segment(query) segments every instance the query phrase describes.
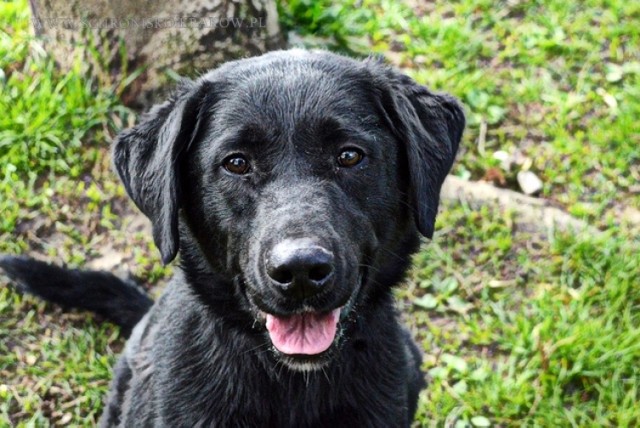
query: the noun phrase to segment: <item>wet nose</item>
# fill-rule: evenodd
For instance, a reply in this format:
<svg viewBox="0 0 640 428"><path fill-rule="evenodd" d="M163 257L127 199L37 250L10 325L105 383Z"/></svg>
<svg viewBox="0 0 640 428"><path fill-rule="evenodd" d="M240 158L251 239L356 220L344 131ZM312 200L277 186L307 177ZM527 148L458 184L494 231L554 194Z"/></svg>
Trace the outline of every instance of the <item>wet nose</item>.
<svg viewBox="0 0 640 428"><path fill-rule="evenodd" d="M266 271L273 284L285 295L300 299L308 298L317 294L327 287L332 282L334 270L334 256L331 251L309 239L289 239L279 242L271 249L266 262Z"/></svg>

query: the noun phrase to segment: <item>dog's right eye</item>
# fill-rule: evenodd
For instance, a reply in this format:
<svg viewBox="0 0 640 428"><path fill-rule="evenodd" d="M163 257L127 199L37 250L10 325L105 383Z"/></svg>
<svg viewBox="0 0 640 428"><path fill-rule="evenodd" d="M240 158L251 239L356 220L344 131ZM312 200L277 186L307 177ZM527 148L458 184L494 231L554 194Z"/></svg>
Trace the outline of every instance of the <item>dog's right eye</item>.
<svg viewBox="0 0 640 428"><path fill-rule="evenodd" d="M359 164L363 160L364 156L361 150L349 148L342 151L339 155L337 159L339 165L343 167L350 168L355 166Z"/></svg>
<svg viewBox="0 0 640 428"><path fill-rule="evenodd" d="M228 172L238 175L242 175L248 173L250 169L250 164L248 160L244 157L240 155L233 155L228 158L224 161L223 166Z"/></svg>

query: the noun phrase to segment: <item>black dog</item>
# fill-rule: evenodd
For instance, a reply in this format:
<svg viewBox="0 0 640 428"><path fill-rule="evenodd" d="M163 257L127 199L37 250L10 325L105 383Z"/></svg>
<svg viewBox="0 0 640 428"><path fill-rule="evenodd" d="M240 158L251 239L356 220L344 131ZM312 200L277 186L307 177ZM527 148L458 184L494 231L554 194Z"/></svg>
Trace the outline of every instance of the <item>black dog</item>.
<svg viewBox="0 0 640 428"><path fill-rule="evenodd" d="M116 369L110 397L101 422L103 426L386 427L410 425L424 381L419 350L398 322L391 288L401 281L420 240L417 232L432 237L440 187L451 166L464 128L464 114L454 98L432 92L376 60L357 61L329 53L292 50L231 62L181 87L169 101L152 109L139 125L120 134L114 146L114 164L131 198L153 223L153 236L166 264L180 252L180 270L156 305L135 288L106 273L69 271L24 258L4 257L0 264L25 290L64 305L87 308L110 317L125 328L135 327Z"/></svg>

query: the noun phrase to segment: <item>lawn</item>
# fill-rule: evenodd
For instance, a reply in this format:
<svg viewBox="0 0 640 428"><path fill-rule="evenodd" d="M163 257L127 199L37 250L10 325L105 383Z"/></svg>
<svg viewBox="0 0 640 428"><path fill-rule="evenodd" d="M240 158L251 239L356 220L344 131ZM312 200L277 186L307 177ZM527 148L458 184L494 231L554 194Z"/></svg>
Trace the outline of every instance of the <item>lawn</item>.
<svg viewBox="0 0 640 428"><path fill-rule="evenodd" d="M280 4L281 21L296 42L329 48L354 55L380 54L425 85L457 95L465 104L469 123L453 174L472 181L484 179L502 187L518 191L517 172L532 171L544 182L540 198L593 226L599 233L552 230L535 225L523 227L515 212L494 205L476 206L465 201L444 202L433 242L425 242L398 297L405 319L423 348L429 384L421 396L416 426L640 426L640 184L640 3L622 0L577 2L460 0L424 2L291 0ZM145 224L128 201L110 168L109 143L118 130L133 123L136 115L121 104L115 96L119 83L88 77L82 61L69 73L59 73L31 32L26 0L0 3L0 253L29 253L71 266L119 266L157 292L171 268L162 268ZM58 308L18 294L0 276L0 426L93 425L98 418L113 363L123 344L116 328L81 312L64 313Z"/></svg>

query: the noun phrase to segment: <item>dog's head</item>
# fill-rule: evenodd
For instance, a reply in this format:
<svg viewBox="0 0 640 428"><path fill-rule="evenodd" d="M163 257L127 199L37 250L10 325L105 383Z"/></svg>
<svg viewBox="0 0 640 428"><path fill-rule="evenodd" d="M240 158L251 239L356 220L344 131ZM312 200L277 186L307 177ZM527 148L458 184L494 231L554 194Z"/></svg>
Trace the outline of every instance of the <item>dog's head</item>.
<svg viewBox="0 0 640 428"><path fill-rule="evenodd" d="M182 262L187 272L208 272L232 290L225 291L264 333L280 360L293 368L320 367L338 347L342 336L348 336L348 323L363 306L375 307L375 302L400 280L418 243L417 231L430 238L433 234L440 187L453 162L464 126L464 114L454 98L433 92L375 60L358 61L328 53L293 50L273 53L228 64L182 86L168 102L153 109L139 125L120 134L114 146L114 163L130 197L152 222L154 239L166 264L182 249ZM201 294L224 293L219 290L202 290L210 285L194 280Z"/></svg>

